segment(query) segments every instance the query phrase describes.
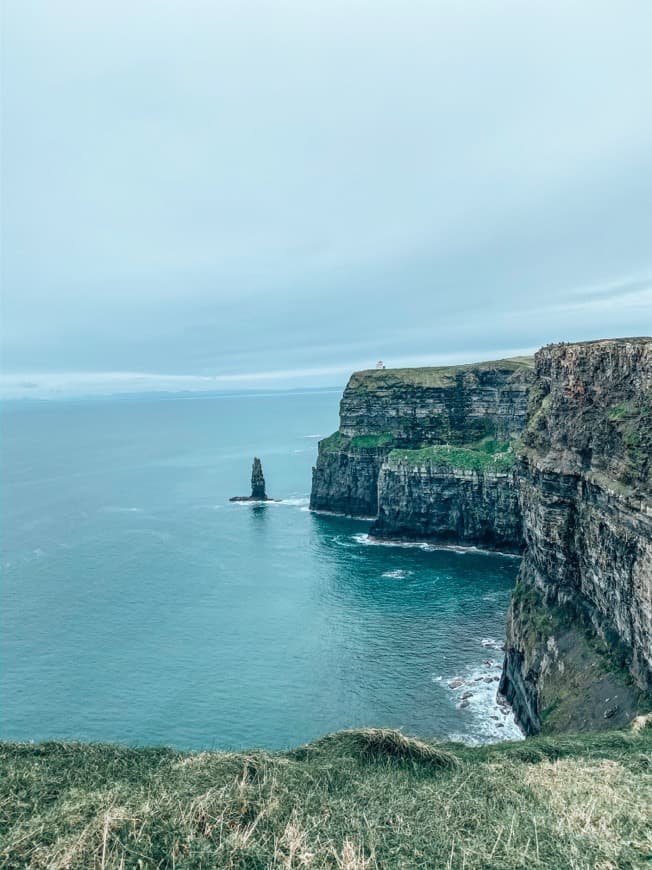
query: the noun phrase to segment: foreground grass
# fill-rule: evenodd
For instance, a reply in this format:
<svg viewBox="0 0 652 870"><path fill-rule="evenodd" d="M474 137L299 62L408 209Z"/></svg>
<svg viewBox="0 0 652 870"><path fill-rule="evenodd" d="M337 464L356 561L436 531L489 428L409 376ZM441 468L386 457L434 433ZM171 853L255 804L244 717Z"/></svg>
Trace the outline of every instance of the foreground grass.
<svg viewBox="0 0 652 870"><path fill-rule="evenodd" d="M640 730L540 739L473 748L460 745L424 743L387 730L341 732L289 753L186 753L165 749L137 749L115 746L53 743L36 745L0 744L0 865L4 868L303 868L522 868L644 868L652 863L652 728Z"/></svg>

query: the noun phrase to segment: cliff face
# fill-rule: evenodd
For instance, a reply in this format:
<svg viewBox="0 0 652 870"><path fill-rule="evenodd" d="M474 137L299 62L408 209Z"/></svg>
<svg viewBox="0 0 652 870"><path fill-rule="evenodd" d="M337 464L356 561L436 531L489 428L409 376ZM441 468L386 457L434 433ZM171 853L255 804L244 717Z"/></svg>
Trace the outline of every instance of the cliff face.
<svg viewBox="0 0 652 870"><path fill-rule="evenodd" d="M397 538L409 540L436 540L443 543L481 546L486 548L519 552L523 539L522 520L513 471L478 470L448 467L428 459L417 460L396 450L381 467L378 485L378 516L370 531L372 536Z"/></svg>
<svg viewBox="0 0 652 870"><path fill-rule="evenodd" d="M507 647L500 690L513 705L517 720L526 733L617 727L649 708L652 683L652 338L638 338L549 346L536 353L534 367L525 359L450 368L360 372L353 375L342 398L340 431L321 443L313 477L312 508L376 518L370 532L377 537L432 540L525 553L507 620Z"/></svg>
<svg viewBox="0 0 652 870"><path fill-rule="evenodd" d="M364 371L353 374L344 392L340 408L340 434L345 437L376 436L391 436L396 447L419 447L430 444L469 444L489 435L506 439L524 429L527 412L527 393L531 371L531 360L527 358L516 359L470 365L446 367Z"/></svg>
<svg viewBox="0 0 652 870"><path fill-rule="evenodd" d="M464 366L394 370L376 370L354 373L345 389L340 408L340 428L334 435L320 443L318 459L313 474L311 509L378 518L373 533L390 537L428 537L447 541L458 540L455 530L465 525L464 540L470 543L488 543L492 536L488 533L499 502L507 504L510 484L505 475L492 477L491 473L469 474L464 462L457 487L449 455L430 455L426 470L417 455L416 461L394 458L393 450L419 450L436 445L482 445L479 452L495 451L502 440L505 451L525 425L532 372L531 359L518 359ZM440 515L441 529L433 515L428 519L426 505L416 509L416 496L426 500L442 485L448 493L449 506ZM468 508L475 502L475 518L465 524L459 517L470 516ZM512 510L518 511L516 500L512 499ZM521 538L509 532L507 539ZM456 491L460 502L454 505Z"/></svg>
<svg viewBox="0 0 652 870"><path fill-rule="evenodd" d="M608 727L628 721L652 682L652 504L650 480L652 452L652 339L635 339L546 347L536 355L536 384L532 394L529 424L523 434L517 473L520 502L524 517L525 555L507 623L507 650L501 690L514 705L518 721L527 733L565 728ZM577 703L580 696L591 697L591 703Z"/></svg>
<svg viewBox="0 0 652 870"><path fill-rule="evenodd" d="M336 433L320 443L317 463L313 471L310 509L315 510L343 514L355 517L374 518L378 509L378 496L377 487L380 468L389 448L380 444L368 446L356 446L352 439L343 438Z"/></svg>

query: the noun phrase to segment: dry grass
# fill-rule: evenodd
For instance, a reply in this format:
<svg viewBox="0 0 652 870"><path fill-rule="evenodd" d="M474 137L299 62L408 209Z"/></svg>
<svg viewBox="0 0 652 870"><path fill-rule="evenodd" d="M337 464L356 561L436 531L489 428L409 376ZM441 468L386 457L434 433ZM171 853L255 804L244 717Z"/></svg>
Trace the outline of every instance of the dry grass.
<svg viewBox="0 0 652 870"><path fill-rule="evenodd" d="M522 743L473 748L452 744L434 744L382 729L341 732L286 754L205 752L195 755L167 750L67 744L0 744L0 865L4 868L100 868L228 868L242 870L278 868L339 868L343 870L376 870L380 868L497 868L606 869L649 868L652 855L652 728L643 726L636 731L529 740Z"/></svg>

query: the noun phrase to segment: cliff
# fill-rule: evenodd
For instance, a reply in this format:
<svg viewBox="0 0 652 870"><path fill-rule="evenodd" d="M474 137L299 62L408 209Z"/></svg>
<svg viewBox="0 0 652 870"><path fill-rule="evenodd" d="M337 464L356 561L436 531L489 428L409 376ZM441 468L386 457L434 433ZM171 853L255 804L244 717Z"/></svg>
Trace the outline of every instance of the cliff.
<svg viewBox="0 0 652 870"><path fill-rule="evenodd" d="M313 478L311 508L376 518L369 533L380 538L426 540L525 553L507 621L507 648L500 690L514 706L516 718L526 733L608 728L625 724L639 711L649 709L652 674L652 338L636 338L547 346L533 358L446 368L362 372L352 375L341 402L339 431L321 443Z"/></svg>
<svg viewBox="0 0 652 870"><path fill-rule="evenodd" d="M522 519L512 466L513 453L506 453L497 458L489 457L486 463L481 451L470 451L425 448L420 450L392 451L381 467L378 482L378 514L370 532L374 537L410 540L436 540L444 543L481 546L490 549L520 551L523 542Z"/></svg>
<svg viewBox="0 0 652 870"><path fill-rule="evenodd" d="M311 509L364 517L379 517L371 533L389 537L425 537L445 541L458 540L459 530L463 525L465 542L491 544L497 506L510 500L511 477L493 454L510 452L510 443L525 427L533 361L526 357L487 363L448 367L363 371L352 375L341 401L339 430L321 443L313 476ZM441 528L427 510L427 503L441 486L447 491L448 509L440 514ZM495 544L518 548L522 539L521 531L506 531ZM520 527L517 501L511 498L511 509L516 512L512 525ZM476 504L476 518L465 524L471 502ZM457 460L463 486L454 486ZM437 453L436 447L447 445L447 451ZM417 505L417 498L425 500L421 509ZM455 491L460 494L460 503L455 503Z"/></svg>
<svg viewBox="0 0 652 870"><path fill-rule="evenodd" d="M507 622L507 649L501 690L513 704L517 719L527 733L624 724L637 709L645 706L652 681L652 500L651 489L652 429L652 339L625 339L545 347L535 357L536 382L532 392L529 422L523 434L517 472L520 503L524 518L525 554Z"/></svg>

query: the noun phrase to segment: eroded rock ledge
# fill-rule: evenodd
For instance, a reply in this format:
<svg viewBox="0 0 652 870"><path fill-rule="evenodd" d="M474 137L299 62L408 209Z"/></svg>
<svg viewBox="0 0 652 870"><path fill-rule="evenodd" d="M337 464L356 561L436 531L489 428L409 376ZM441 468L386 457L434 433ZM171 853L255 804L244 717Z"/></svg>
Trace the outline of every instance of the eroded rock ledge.
<svg viewBox="0 0 652 870"><path fill-rule="evenodd" d="M376 518L370 534L391 539L422 539L525 553L507 624L507 651L500 689L513 704L519 723L526 732L613 727L648 709L652 679L652 503L650 477L652 450L652 338L637 338L547 346L532 360L525 358L457 367L359 372L353 375L342 398L340 430L320 444L311 497L312 509Z"/></svg>

